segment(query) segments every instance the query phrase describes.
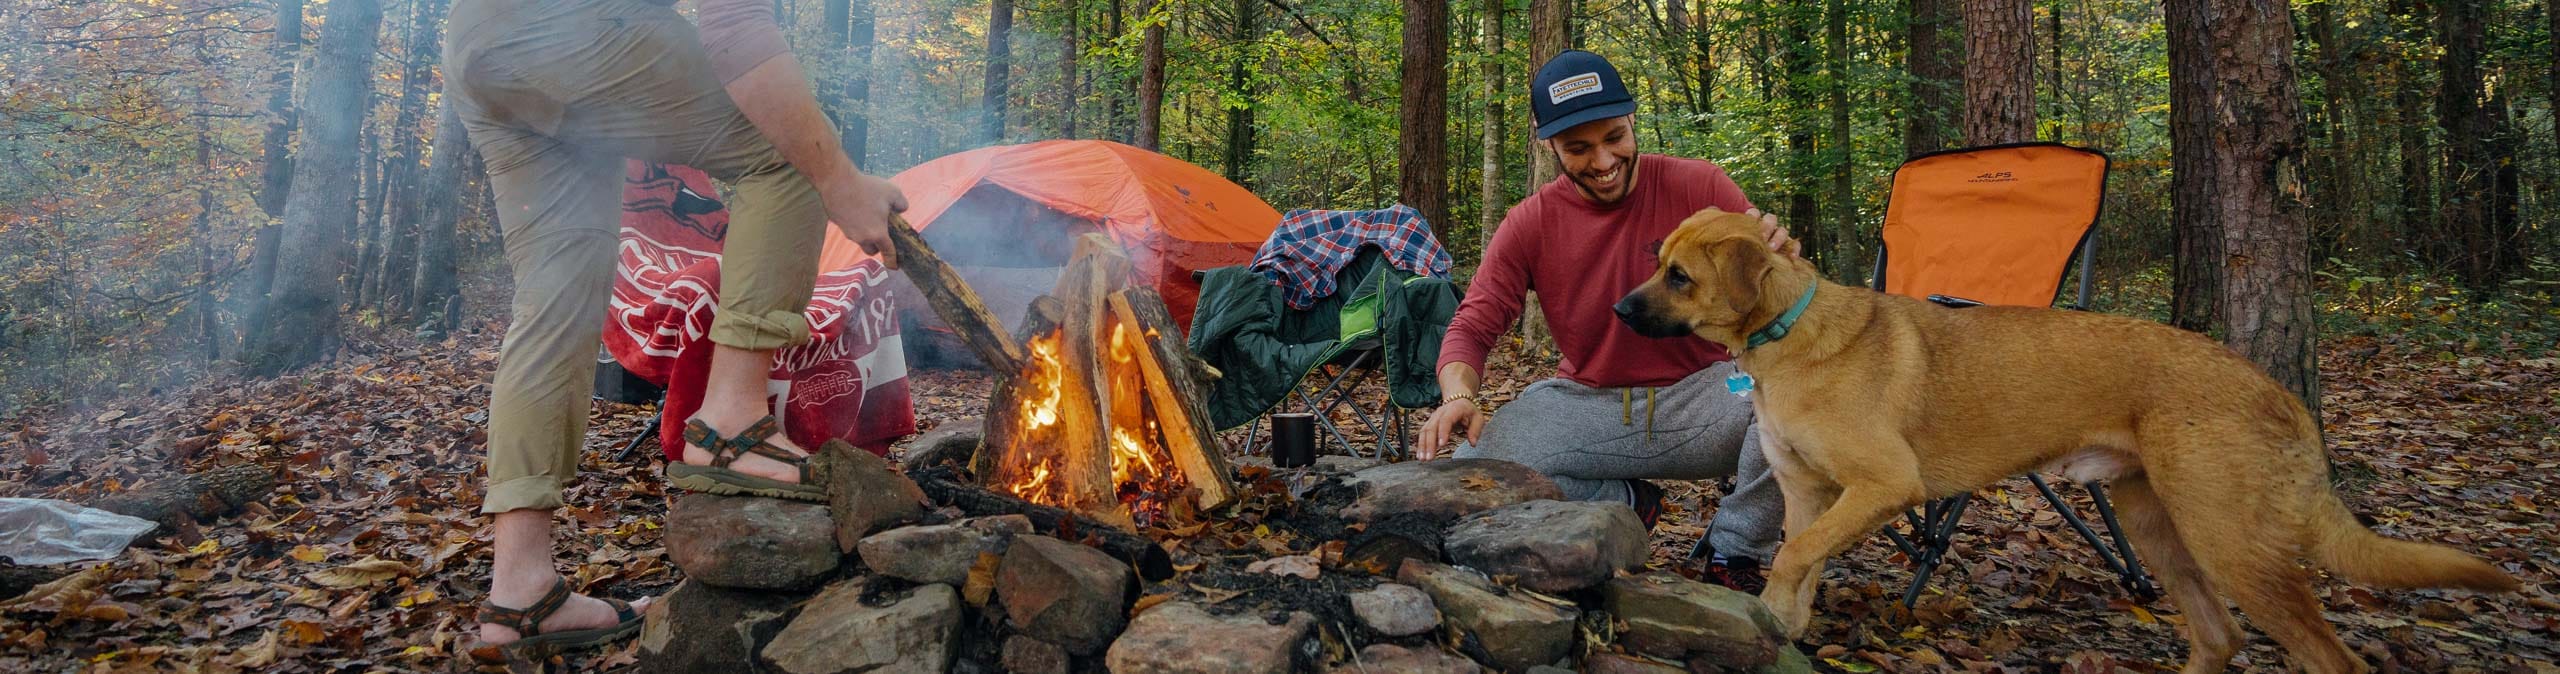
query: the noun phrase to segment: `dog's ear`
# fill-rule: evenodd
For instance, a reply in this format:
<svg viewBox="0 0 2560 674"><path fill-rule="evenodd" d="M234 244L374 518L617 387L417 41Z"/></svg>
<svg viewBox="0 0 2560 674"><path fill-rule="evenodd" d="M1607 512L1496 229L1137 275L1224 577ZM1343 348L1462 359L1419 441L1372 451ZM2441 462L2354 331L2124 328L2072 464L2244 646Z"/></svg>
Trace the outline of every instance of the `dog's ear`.
<svg viewBox="0 0 2560 674"><path fill-rule="evenodd" d="M1712 251L1717 265L1724 275L1721 290L1732 311L1740 318L1747 319L1758 302L1762 280L1771 267L1768 255L1762 245L1752 239L1736 238L1719 242Z"/></svg>

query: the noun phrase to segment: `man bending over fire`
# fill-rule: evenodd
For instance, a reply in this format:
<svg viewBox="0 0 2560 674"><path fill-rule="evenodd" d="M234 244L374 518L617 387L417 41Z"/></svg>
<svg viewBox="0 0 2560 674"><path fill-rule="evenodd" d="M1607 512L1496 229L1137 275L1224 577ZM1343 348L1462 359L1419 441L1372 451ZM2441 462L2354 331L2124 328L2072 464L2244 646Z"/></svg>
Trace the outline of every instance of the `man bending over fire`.
<svg viewBox="0 0 2560 674"><path fill-rule="evenodd" d="M494 516L492 590L478 617L484 643L565 648L592 646L632 635L640 621L633 605L574 594L553 568L553 512L578 468L600 335L615 271L625 157L693 166L733 185L718 310L708 336L715 345L701 408L688 423L682 459L668 470L673 486L687 490L823 501L825 492L803 482L805 453L779 434L765 398L774 351L810 337L804 310L815 282L824 226L831 219L861 248L888 256L887 221L905 202L891 182L859 173L840 147L784 41L767 0L699 0L700 30L662 0L459 0L450 13L445 86L486 165L515 285L511 318L492 390L484 512Z"/></svg>
<svg viewBox="0 0 2560 674"><path fill-rule="evenodd" d="M1559 161L1563 174L1511 209L1498 228L1442 345L1438 376L1445 403L1433 412L1419 437L1418 456L1430 460L1464 428L1456 456L1513 460L1551 476L1571 499L1626 501L1652 526L1661 511L1662 489L1645 479L1687 480L1734 477L1735 488L1723 498L1709 527L1708 541L1716 552L1709 568L1724 583L1757 592L1759 566L1774 552L1782 533L1783 499L1759 449L1750 402L1727 390L1732 356L1717 345L1690 336L1658 340L1638 335L1611 314L1612 304L1655 272L1660 242L1688 216L1707 207L1760 216L1771 250L1794 255L1796 244L1771 216L1759 213L1721 167L1707 161L1637 153L1633 98L1608 60L1587 51L1564 51L1538 69L1531 91L1537 136ZM1487 351L1523 311L1524 291L1535 289L1563 358L1558 377L1532 383L1490 424L1476 398Z"/></svg>

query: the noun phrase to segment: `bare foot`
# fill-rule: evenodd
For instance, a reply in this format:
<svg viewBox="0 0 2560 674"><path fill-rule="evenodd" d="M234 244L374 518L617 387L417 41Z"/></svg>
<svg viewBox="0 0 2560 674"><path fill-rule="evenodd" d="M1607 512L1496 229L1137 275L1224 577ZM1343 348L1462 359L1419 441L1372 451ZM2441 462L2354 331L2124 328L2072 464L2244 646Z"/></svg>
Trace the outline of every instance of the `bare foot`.
<svg viewBox="0 0 2560 674"><path fill-rule="evenodd" d="M800 483L800 472L797 466L779 461L754 453L744 453L727 467L737 472L787 483ZM757 421L762 415L732 418L716 415L706 409L691 418L702 422L724 437L732 437ZM681 461L686 464L706 466L712 464L713 454L708 449L688 443L683 449ZM807 457L807 452L790 441L786 433L778 432L764 441L798 456Z"/></svg>
<svg viewBox="0 0 2560 674"><path fill-rule="evenodd" d="M602 600L581 594L572 596L564 606L537 626L537 633L555 633L572 630L612 627L620 623L620 617L612 607ZM511 628L484 622L479 625L481 642L498 647L526 637ZM529 606L540 599L544 591L538 590L513 592L492 588L492 601L499 606L512 607ZM634 612L643 612L656 598L644 598L630 603ZM550 580L531 587L547 587Z"/></svg>

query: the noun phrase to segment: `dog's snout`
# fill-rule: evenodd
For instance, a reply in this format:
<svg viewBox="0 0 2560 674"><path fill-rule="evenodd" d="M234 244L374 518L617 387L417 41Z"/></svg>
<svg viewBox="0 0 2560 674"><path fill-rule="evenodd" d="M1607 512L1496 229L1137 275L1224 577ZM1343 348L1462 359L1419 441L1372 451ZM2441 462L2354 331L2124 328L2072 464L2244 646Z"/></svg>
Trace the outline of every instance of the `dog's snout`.
<svg viewBox="0 0 2560 674"><path fill-rule="evenodd" d="M1623 322L1634 323L1636 312L1634 300L1635 296L1631 294L1616 302L1612 307L1613 311L1617 318Z"/></svg>

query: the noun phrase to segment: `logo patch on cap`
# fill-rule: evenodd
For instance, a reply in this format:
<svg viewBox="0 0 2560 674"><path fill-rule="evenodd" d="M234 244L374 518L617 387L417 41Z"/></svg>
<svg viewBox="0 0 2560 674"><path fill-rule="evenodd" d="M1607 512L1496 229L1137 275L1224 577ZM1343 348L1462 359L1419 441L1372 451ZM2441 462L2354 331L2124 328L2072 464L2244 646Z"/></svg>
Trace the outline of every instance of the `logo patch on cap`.
<svg viewBox="0 0 2560 674"><path fill-rule="evenodd" d="M1547 87L1551 104L1560 104L1573 98L1602 91L1603 85L1597 73L1586 73L1558 81Z"/></svg>

